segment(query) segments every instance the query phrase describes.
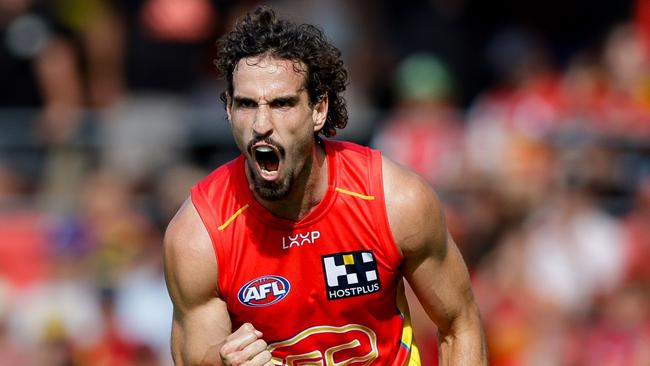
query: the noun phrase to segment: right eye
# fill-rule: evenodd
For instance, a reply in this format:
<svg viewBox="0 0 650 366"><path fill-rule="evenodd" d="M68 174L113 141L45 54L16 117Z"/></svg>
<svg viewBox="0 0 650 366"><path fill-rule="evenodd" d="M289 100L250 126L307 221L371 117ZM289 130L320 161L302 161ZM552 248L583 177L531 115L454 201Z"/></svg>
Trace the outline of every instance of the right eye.
<svg viewBox="0 0 650 366"><path fill-rule="evenodd" d="M256 103L252 101L248 100L240 100L235 102L236 107L241 108L252 108L256 107Z"/></svg>

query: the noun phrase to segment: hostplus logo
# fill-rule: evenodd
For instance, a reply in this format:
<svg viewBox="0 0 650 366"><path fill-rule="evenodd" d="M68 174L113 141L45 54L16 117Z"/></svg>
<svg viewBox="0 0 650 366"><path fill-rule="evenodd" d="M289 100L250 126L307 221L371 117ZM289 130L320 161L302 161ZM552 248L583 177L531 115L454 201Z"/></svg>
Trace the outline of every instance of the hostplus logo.
<svg viewBox="0 0 650 366"><path fill-rule="evenodd" d="M372 251L353 251L355 252L338 253L322 256L322 262L325 275L326 288L328 299L332 300L369 294L379 291L380 285L376 262Z"/></svg>

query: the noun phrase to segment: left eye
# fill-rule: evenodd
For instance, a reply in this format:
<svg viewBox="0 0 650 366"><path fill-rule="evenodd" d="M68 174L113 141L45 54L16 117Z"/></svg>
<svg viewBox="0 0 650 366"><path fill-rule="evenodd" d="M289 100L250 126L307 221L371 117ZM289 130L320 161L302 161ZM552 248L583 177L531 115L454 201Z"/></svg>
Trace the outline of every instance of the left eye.
<svg viewBox="0 0 650 366"><path fill-rule="evenodd" d="M279 108L285 108L293 106L293 103L290 101L276 101L272 103L272 107Z"/></svg>

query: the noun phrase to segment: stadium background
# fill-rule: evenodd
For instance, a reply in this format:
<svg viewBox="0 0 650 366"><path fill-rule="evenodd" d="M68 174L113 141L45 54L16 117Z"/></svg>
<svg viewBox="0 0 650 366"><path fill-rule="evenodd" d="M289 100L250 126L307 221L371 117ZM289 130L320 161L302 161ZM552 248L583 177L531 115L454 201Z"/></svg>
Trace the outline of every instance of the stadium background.
<svg viewBox="0 0 650 366"><path fill-rule="evenodd" d="M352 74L348 97L351 124L338 137L371 144L430 179L445 203L448 225L468 263L484 320L492 365L650 365L650 82L650 1L487 1L468 0L384 1L269 1L282 13L321 26L342 52ZM218 98L222 85L213 72L214 40L257 1L161 0L0 0L0 365L170 365L168 343L171 309L161 272L161 238L166 224L188 193L188 188L209 170L237 155ZM413 310L417 338L427 365L435 364L435 330L416 306Z"/></svg>

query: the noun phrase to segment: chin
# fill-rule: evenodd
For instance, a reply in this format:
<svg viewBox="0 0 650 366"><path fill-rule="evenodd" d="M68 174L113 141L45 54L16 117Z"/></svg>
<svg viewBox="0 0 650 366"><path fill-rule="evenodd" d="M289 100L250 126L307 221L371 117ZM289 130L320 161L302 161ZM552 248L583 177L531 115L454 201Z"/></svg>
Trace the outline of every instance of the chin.
<svg viewBox="0 0 650 366"><path fill-rule="evenodd" d="M292 184L291 183L292 179L285 179L281 181L268 182L256 176L254 184L254 189L257 195L261 198L268 201L277 201L281 200L285 198L289 195L291 188Z"/></svg>

